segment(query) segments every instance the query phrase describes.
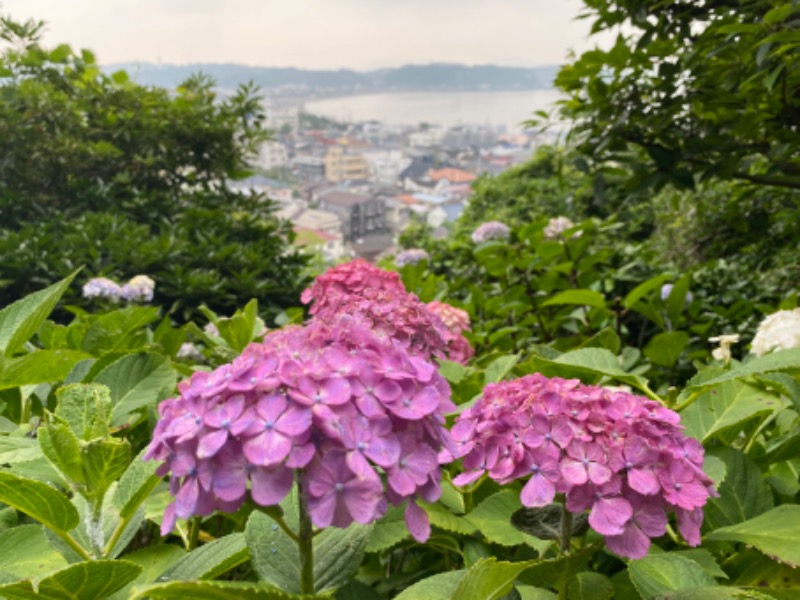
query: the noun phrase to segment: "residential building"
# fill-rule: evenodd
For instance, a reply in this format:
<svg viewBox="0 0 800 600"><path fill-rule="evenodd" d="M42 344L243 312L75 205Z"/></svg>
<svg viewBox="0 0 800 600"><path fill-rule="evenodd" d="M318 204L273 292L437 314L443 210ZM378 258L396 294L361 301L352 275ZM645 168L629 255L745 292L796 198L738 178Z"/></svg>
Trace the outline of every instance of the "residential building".
<svg viewBox="0 0 800 600"><path fill-rule="evenodd" d="M286 167L288 164L288 153L285 145L276 141L269 141L262 144L259 150L258 156L254 165L267 170Z"/></svg>
<svg viewBox="0 0 800 600"><path fill-rule="evenodd" d="M351 180L365 180L369 178L369 166L363 154L354 152L339 146L334 146L329 148L324 161L325 169L325 178L329 181L335 183Z"/></svg>
<svg viewBox="0 0 800 600"><path fill-rule="evenodd" d="M337 189L321 194L318 198L318 209L336 213L342 224L343 238L345 242L356 242L377 235L384 235L389 233L386 217L386 206L382 198L348 192Z"/></svg>
<svg viewBox="0 0 800 600"><path fill-rule="evenodd" d="M298 155L293 159L292 164L299 180L306 182L313 182L325 180L325 160L319 157L307 155Z"/></svg>

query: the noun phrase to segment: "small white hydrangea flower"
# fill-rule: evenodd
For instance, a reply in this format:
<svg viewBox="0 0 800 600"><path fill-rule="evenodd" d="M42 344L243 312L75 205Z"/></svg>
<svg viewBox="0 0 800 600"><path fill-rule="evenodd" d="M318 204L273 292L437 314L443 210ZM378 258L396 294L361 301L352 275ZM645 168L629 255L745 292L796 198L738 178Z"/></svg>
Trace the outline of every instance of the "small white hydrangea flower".
<svg viewBox="0 0 800 600"><path fill-rule="evenodd" d="M472 233L471 238L474 243L482 243L490 240L499 239L505 239L509 237L510 231L509 227L503 223L498 221L489 221L481 224Z"/></svg>
<svg viewBox="0 0 800 600"><path fill-rule="evenodd" d="M717 360L727 363L731 360L731 346L734 344L739 342L740 338L739 334L731 334L729 335L722 335L709 338L709 342L719 344L719 347L714 349L712 352L712 357Z"/></svg>
<svg viewBox="0 0 800 600"><path fill-rule="evenodd" d="M196 345L190 342L187 342L182 344L176 355L179 358L184 358L195 361L202 361L204 357L199 350Z"/></svg>
<svg viewBox="0 0 800 600"><path fill-rule="evenodd" d="M759 356L775 351L783 350L800 347L800 307L799 309L778 311L768 316L760 323L751 347L751 352Z"/></svg>
<svg viewBox="0 0 800 600"><path fill-rule="evenodd" d="M145 275L137 275L131 279L122 287L121 296L124 300L131 302L148 302L152 301L154 292L155 284L154 280Z"/></svg>
<svg viewBox="0 0 800 600"><path fill-rule="evenodd" d="M89 280L82 288L83 297L88 299L97 298L104 298L114 302L118 302L122 295L122 288L116 282L104 277L98 277Z"/></svg>
<svg viewBox="0 0 800 600"><path fill-rule="evenodd" d="M563 216L550 219L543 231L545 238L549 240L556 240L566 231L574 227L575 225L571 220ZM572 238L577 238L581 236L582 232L579 231L573 234Z"/></svg>

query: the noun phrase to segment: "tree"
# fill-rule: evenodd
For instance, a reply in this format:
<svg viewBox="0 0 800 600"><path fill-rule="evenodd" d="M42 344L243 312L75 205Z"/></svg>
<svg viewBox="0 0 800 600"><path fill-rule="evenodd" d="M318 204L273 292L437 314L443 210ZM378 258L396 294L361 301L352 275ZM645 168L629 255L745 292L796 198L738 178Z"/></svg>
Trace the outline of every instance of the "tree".
<svg viewBox="0 0 800 600"><path fill-rule="evenodd" d="M288 224L274 219L274 205L263 196L234 190L227 183L248 174L248 160L266 138L259 95L253 85L244 85L228 97L218 98L212 80L202 75L191 76L175 91L137 85L123 72L103 74L90 51L75 52L65 44L49 50L39 44L42 22L18 23L5 17L0 22L0 38L6 43L0 58L0 281L0 305L6 304L85 265L85 276L104 275L122 279L144 272L157 280L156 300L183 317L191 316L201 301L220 313L229 312L251 297L256 297L268 315L295 303L304 283L301 271L307 260L289 247L293 234Z"/></svg>
<svg viewBox="0 0 800 600"><path fill-rule="evenodd" d="M800 2L795 0L585 0L584 18L593 19L592 32L620 31L612 48L588 50L561 69L555 82L569 97L560 103L560 116L572 122L571 140L591 167L601 173L626 167L630 190L658 188L670 183L686 189L713 178L800 189Z"/></svg>

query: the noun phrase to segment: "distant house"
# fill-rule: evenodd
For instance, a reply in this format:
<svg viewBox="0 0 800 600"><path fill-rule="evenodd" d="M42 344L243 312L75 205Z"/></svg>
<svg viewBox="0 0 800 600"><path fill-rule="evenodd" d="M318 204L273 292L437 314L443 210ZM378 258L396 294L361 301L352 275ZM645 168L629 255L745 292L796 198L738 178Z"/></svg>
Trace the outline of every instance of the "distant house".
<svg viewBox="0 0 800 600"><path fill-rule="evenodd" d="M293 193L291 188L288 184L260 175L254 175L254 176L234 182L233 187L245 190L253 190L265 194L271 199L276 200L283 204L291 203L293 199Z"/></svg>
<svg viewBox="0 0 800 600"><path fill-rule="evenodd" d="M323 193L318 198L318 208L337 214L342 224L343 238L345 242L355 242L371 236L389 234L389 228L387 224L385 201L381 198L339 190L338 189Z"/></svg>
<svg viewBox="0 0 800 600"><path fill-rule="evenodd" d="M335 183L350 180L365 180L369 178L370 173L368 163L363 154L357 153L340 146L335 146L329 148L324 160L325 168L325 178L329 181Z"/></svg>
<svg viewBox="0 0 800 600"><path fill-rule="evenodd" d="M319 157L303 155L299 155L293 159L292 164L299 180L306 182L310 182L321 181L325 179L325 161Z"/></svg>
<svg viewBox="0 0 800 600"><path fill-rule="evenodd" d="M311 248L320 252L324 260L329 261L336 261L352 255L352 251L344 244L340 234L334 234L323 231L306 228L295 225L294 230L296 235L295 244L298 246Z"/></svg>
<svg viewBox="0 0 800 600"><path fill-rule="evenodd" d="M279 142L273 141L269 141L264 143L260 146L258 156L256 160L256 165L266 170L286 167L288 164L288 154L286 146Z"/></svg>
<svg viewBox="0 0 800 600"><path fill-rule="evenodd" d="M444 168L442 169L432 170L428 173L428 177L435 182L446 181L452 184L457 184L470 183L476 180L477 176L470 172L455 168Z"/></svg>

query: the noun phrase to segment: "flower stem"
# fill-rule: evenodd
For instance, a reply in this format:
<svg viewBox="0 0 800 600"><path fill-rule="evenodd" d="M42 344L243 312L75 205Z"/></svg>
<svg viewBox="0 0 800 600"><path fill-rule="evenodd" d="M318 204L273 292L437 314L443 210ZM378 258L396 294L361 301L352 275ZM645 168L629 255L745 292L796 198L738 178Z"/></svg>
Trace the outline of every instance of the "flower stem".
<svg viewBox="0 0 800 600"><path fill-rule="evenodd" d="M313 553L313 536L314 538L313 526L308 512L306 499L302 487L298 481L299 511L299 527L297 537L297 542L299 553L301 570L300 575L300 588L301 594L314 594L315 590Z"/></svg>
<svg viewBox="0 0 800 600"><path fill-rule="evenodd" d="M566 506L562 505L561 524L560 555L569 552L572 533L572 523L573 517L572 513L567 510Z"/></svg>

